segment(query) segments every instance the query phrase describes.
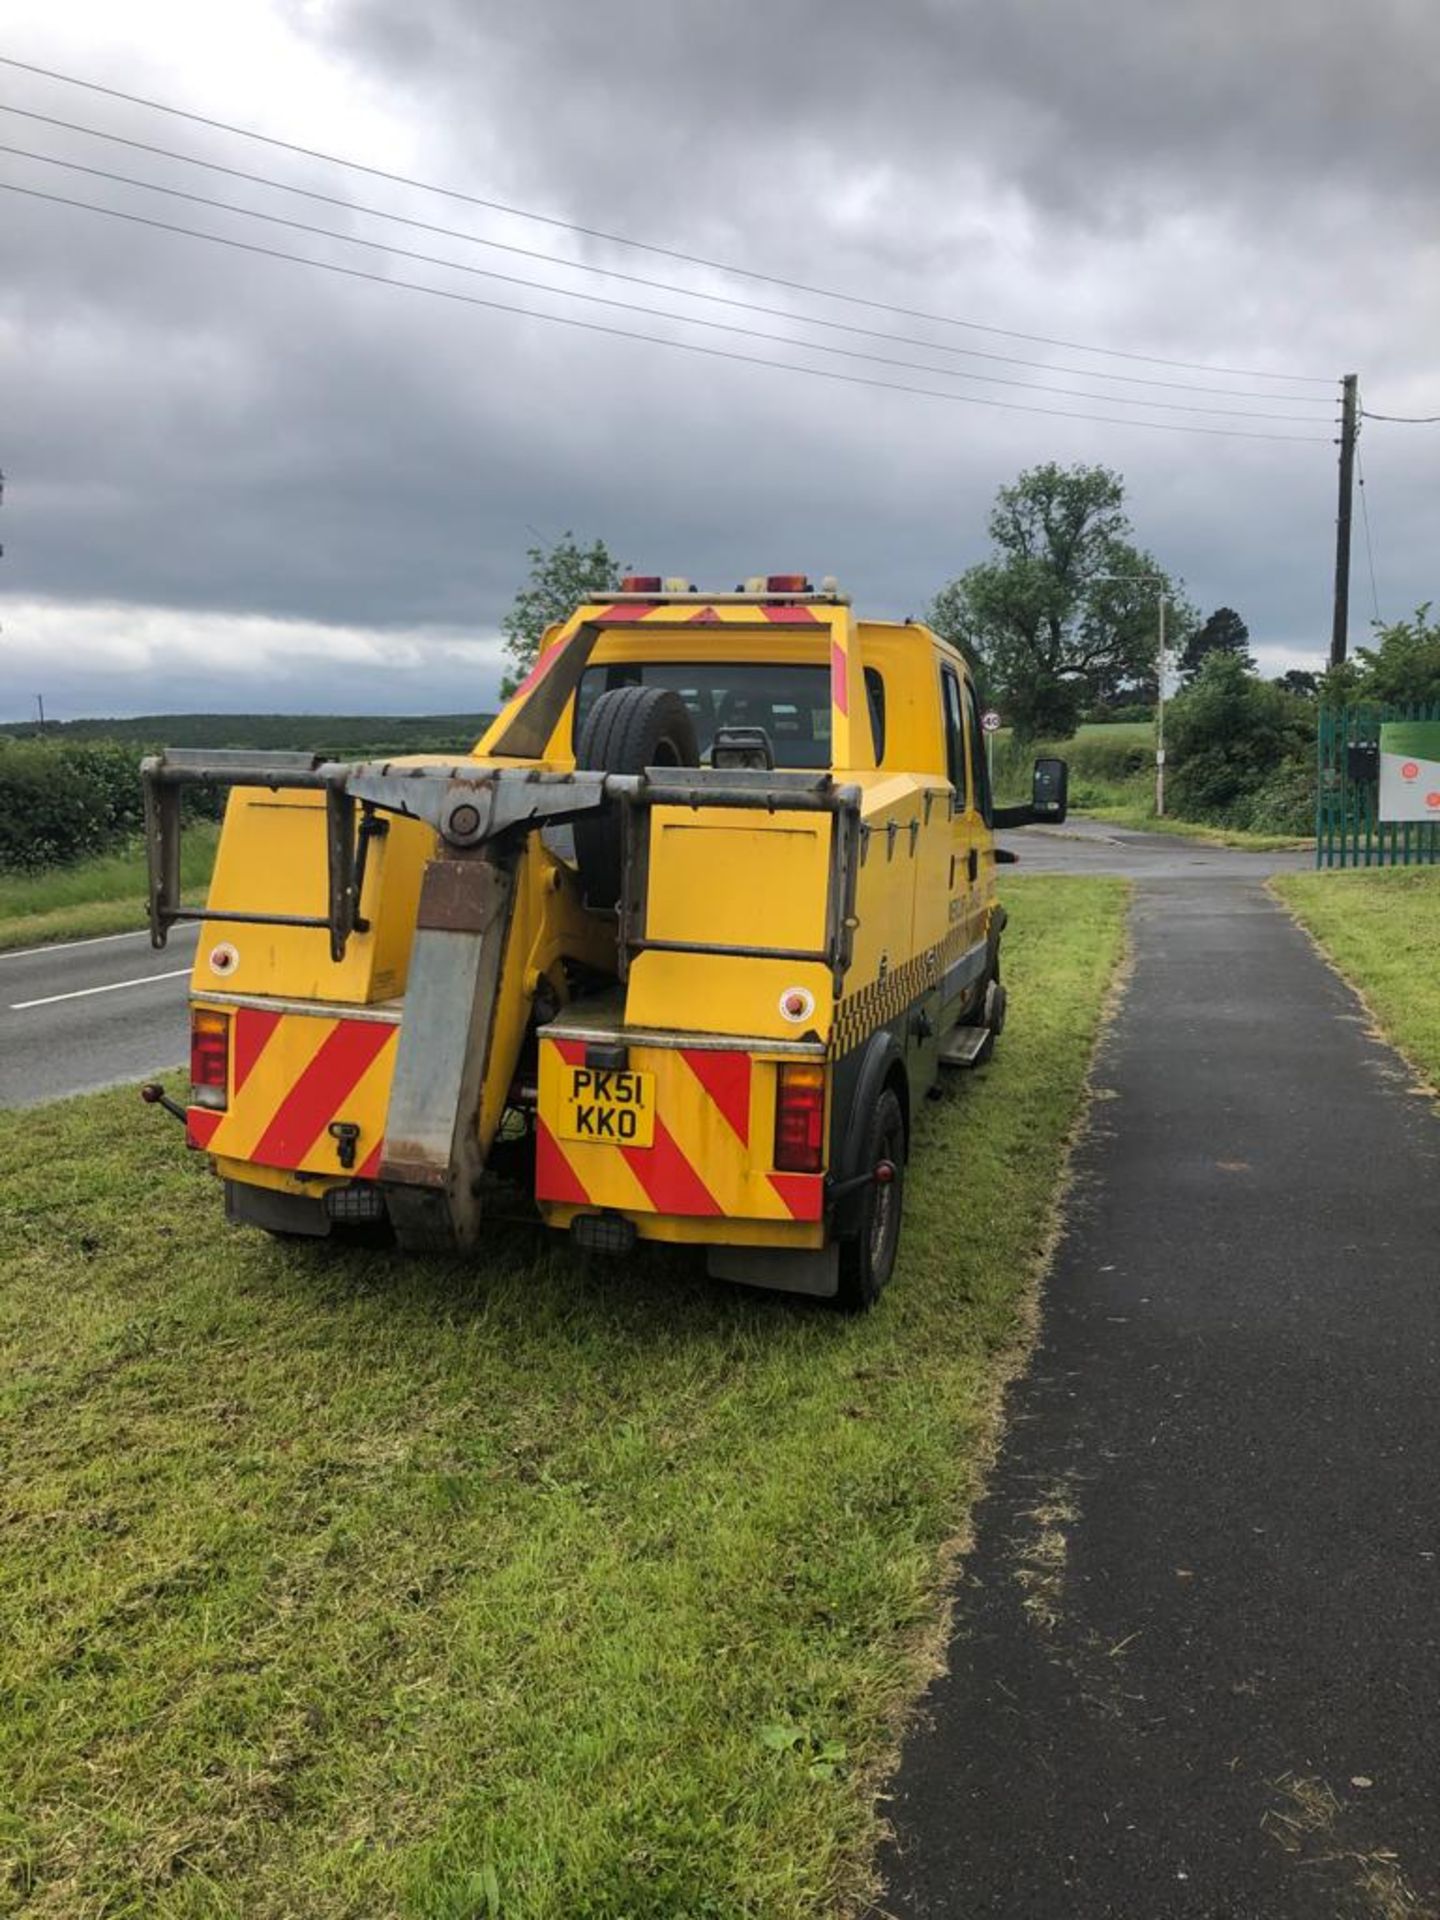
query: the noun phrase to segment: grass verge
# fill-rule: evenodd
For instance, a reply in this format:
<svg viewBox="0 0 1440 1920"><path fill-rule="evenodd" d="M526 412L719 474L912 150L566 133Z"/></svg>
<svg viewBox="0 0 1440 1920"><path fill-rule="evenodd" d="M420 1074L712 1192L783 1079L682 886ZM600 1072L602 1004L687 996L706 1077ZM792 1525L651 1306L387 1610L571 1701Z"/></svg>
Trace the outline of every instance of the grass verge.
<svg viewBox="0 0 1440 1920"><path fill-rule="evenodd" d="M1385 869L1274 876L1270 884L1363 995L1388 1036L1433 1084L1440 1085L1440 979L1434 959L1440 948L1440 869Z"/></svg>
<svg viewBox="0 0 1440 1920"><path fill-rule="evenodd" d="M1119 803L1088 805L1073 810L1083 817L1140 831L1155 832L1193 839L1207 844L1259 851L1295 850L1314 846L1314 838L1257 832L1198 823L1170 816L1155 818L1152 801Z"/></svg>
<svg viewBox="0 0 1440 1920"><path fill-rule="evenodd" d="M1123 946L1123 882L1035 876L1008 885L1011 1021L996 1061L921 1110L897 1280L868 1320L705 1283L688 1254L593 1266L525 1229L496 1227L482 1267L412 1261L225 1230L217 1189L169 1124L107 1094L0 1118L0 1443L8 1457L0 1609L12 1628L1 1660L0 1912L186 1919L413 1920L808 1920L865 1898L881 1823L875 1794L942 1642L947 1569L996 1435L1002 1384L1024 1353L1036 1283L1108 984Z"/></svg>
<svg viewBox="0 0 1440 1920"><path fill-rule="evenodd" d="M85 937L139 930L146 925L146 859L142 848L28 876L0 876L0 951ZM188 825L182 838L182 884L187 894L198 895L208 884L218 838L218 827L202 824Z"/></svg>

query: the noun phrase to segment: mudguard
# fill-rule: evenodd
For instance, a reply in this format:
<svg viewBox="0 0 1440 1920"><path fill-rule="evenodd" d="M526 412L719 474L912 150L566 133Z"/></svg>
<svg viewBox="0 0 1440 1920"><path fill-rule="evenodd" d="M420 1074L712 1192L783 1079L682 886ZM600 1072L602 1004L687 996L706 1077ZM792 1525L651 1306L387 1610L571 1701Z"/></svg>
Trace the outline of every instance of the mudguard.
<svg viewBox="0 0 1440 1920"><path fill-rule="evenodd" d="M859 1050L858 1066L846 1058L836 1069L836 1107L844 1105L843 1120L838 1126L832 1118L831 1178L838 1188L870 1171L862 1164L868 1118L881 1092L897 1065L905 1083L904 1101L908 1142L911 1105L909 1079L903 1048L893 1031L888 1028L876 1032ZM842 1194L834 1209L833 1233L842 1238L857 1230L862 1190Z"/></svg>

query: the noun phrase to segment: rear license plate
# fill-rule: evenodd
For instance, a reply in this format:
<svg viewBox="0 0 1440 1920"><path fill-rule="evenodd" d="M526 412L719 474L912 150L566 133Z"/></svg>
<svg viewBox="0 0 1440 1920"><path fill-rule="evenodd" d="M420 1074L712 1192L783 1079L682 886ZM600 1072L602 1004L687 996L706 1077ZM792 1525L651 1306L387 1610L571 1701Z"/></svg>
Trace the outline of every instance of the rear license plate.
<svg viewBox="0 0 1440 1920"><path fill-rule="evenodd" d="M560 1138L590 1143L650 1147L653 1143L655 1113L654 1074L634 1071L569 1067L560 1109L558 1131Z"/></svg>

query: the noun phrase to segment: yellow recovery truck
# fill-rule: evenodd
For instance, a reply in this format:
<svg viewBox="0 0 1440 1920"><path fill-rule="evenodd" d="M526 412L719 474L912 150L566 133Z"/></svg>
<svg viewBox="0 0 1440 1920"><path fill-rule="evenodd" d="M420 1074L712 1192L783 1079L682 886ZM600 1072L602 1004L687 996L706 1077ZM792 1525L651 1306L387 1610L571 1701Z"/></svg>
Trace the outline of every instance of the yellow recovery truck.
<svg viewBox="0 0 1440 1920"><path fill-rule="evenodd" d="M229 1219L290 1236L384 1229L406 1250L473 1250L501 1176L521 1186L542 1220L585 1247L625 1254L638 1239L703 1244L713 1275L869 1306L895 1261L912 1112L944 1067L983 1059L1004 1021L994 828L1065 817L1064 763L1037 762L1033 805L996 811L991 800L976 689L963 657L921 624L858 620L833 583L770 575L731 595L641 576L549 631L534 669L467 759L337 764L298 754L166 753L145 762L152 940L160 947L176 921L205 920L192 978L192 1059L186 1135L223 1180ZM201 780L232 786L207 906L180 905L181 789Z"/></svg>

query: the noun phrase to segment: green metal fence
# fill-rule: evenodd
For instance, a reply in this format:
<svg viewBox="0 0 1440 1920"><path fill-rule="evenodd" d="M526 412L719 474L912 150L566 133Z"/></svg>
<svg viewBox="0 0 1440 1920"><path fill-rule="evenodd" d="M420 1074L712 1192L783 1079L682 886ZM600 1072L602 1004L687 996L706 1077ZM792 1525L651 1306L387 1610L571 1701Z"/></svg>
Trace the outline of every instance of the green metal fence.
<svg viewBox="0 0 1440 1920"><path fill-rule="evenodd" d="M1319 714L1316 837L1316 865L1323 868L1423 865L1440 864L1440 821L1395 822L1378 819L1380 725L1391 721L1440 721L1440 702L1433 705L1321 707Z"/></svg>

